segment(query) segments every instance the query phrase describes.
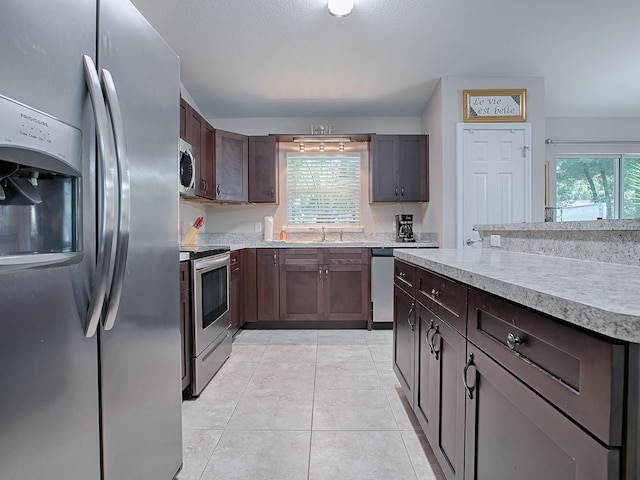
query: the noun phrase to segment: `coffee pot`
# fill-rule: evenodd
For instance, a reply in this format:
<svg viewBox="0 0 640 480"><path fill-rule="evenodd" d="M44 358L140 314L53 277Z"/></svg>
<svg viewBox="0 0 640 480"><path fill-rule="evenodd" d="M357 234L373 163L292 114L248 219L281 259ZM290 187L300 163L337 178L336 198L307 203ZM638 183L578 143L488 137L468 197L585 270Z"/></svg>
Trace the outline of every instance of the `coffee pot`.
<svg viewBox="0 0 640 480"><path fill-rule="evenodd" d="M413 214L400 214L396 216L396 241L403 242L415 242L413 231Z"/></svg>

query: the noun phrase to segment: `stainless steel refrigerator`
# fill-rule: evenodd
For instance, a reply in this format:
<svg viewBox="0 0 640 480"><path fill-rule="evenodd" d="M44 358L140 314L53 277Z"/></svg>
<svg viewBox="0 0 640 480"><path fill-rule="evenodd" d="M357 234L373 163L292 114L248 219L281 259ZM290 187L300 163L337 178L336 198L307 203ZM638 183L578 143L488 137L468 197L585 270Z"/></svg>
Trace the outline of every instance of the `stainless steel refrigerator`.
<svg viewBox="0 0 640 480"><path fill-rule="evenodd" d="M0 257L0 478L63 480L170 480L182 464L178 254L178 208L179 60L128 0L3 0L0 18Z"/></svg>

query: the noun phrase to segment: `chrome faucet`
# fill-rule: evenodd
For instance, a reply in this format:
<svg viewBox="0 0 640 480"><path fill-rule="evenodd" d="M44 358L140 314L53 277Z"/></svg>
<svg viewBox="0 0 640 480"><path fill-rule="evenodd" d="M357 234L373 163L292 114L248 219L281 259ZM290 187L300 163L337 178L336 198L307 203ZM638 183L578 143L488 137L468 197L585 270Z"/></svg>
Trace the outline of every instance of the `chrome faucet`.
<svg viewBox="0 0 640 480"><path fill-rule="evenodd" d="M323 224L321 231L321 241L324 242L326 238L325 231L325 227Z"/></svg>

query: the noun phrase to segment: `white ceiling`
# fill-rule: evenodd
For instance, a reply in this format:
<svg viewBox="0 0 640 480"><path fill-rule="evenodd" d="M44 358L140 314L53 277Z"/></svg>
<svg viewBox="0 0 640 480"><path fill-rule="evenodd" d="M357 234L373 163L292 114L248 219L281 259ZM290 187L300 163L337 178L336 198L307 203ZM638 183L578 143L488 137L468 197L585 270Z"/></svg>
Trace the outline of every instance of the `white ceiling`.
<svg viewBox="0 0 640 480"><path fill-rule="evenodd" d="M181 58L183 83L206 118L263 117L385 116L421 116L439 78L447 76L539 76L545 79L545 116L581 116L640 117L640 0L357 0L352 15L338 19L328 14L325 0L132 0L138 8Z"/></svg>

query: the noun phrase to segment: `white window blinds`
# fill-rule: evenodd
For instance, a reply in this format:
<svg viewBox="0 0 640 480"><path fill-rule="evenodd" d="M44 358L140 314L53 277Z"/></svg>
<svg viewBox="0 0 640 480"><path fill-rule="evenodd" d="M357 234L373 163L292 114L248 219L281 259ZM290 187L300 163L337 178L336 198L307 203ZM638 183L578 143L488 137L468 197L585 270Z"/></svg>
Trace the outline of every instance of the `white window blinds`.
<svg viewBox="0 0 640 480"><path fill-rule="evenodd" d="M360 156L346 155L335 156L315 155L310 154L300 155L291 154L287 156L287 225L327 224L360 225Z"/></svg>

